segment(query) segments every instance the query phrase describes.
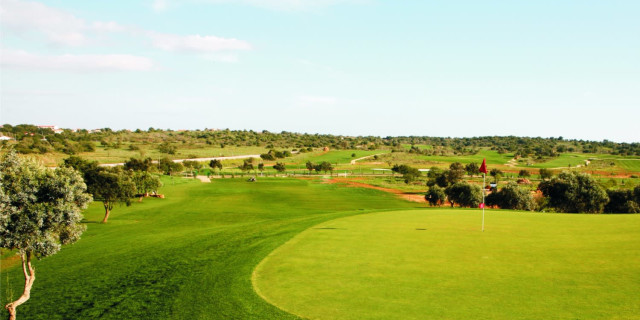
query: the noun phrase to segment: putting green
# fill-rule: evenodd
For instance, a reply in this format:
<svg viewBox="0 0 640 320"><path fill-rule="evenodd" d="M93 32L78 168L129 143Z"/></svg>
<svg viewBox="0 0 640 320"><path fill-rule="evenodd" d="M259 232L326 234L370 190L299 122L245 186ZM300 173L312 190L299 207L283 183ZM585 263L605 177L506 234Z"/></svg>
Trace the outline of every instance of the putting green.
<svg viewBox="0 0 640 320"><path fill-rule="evenodd" d="M427 209L420 210L384 212L347 217L322 223L305 231L271 253L253 272L254 289L265 299L285 311L311 319L640 319L640 231L640 215L576 215L529 213L505 211L487 213L487 227L484 233L480 232L480 210Z"/></svg>

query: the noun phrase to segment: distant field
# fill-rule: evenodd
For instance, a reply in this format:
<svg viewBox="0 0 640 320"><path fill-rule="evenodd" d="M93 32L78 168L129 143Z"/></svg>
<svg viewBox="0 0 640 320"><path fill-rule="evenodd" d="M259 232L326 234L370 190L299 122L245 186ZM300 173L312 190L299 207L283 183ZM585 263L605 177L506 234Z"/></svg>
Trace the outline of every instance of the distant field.
<svg viewBox="0 0 640 320"><path fill-rule="evenodd" d="M640 172L640 159L618 159L616 160L615 161L616 165L628 171L635 172Z"/></svg>
<svg viewBox="0 0 640 320"><path fill-rule="evenodd" d="M304 165L308 161L315 163L319 163L325 161L329 162L335 165L336 163L341 164L349 164L353 160L363 157L378 154L390 153L390 150L333 150L335 151L322 152L304 153L293 157L285 159L285 162L293 162ZM355 153L355 157L351 155Z"/></svg>
<svg viewBox="0 0 640 320"><path fill-rule="evenodd" d="M105 148L101 146L97 146L95 152L83 152L76 155L100 163L120 163L132 158L144 158L149 157L156 159L167 157L171 159L180 159L189 158L194 155L199 158L256 154L268 152L268 149L261 147L240 147L230 146L223 148L216 146L183 147L178 149L175 155L171 155L157 151L157 145L139 145L141 150L132 151L128 149L128 145L124 145L118 149ZM38 159L48 166L55 166L60 164L66 158L70 156L62 153L48 153L43 155L39 154L30 154L29 156L34 157Z"/></svg>
<svg viewBox="0 0 640 320"><path fill-rule="evenodd" d="M474 162L480 165L485 157L488 164L499 165L504 165L513 158L513 154L500 154L495 150L482 149L477 154L473 155L442 156L436 155L431 156L406 153L391 153L383 158L383 162L388 160L394 163L411 163L421 168L427 168L431 166L447 166L451 163L458 162L465 164Z"/></svg>
<svg viewBox="0 0 640 320"><path fill-rule="evenodd" d="M432 148L432 146L430 145L418 144L414 145L408 144L402 144L403 149L408 150L410 150L413 145L421 150L431 150Z"/></svg>
<svg viewBox="0 0 640 320"><path fill-rule="evenodd" d="M480 210L425 209L366 214L324 222L307 230L276 250L254 272L254 285L267 300L285 310L308 319L640 319L640 304L637 299L640 286L640 215L571 215L488 211L485 232L480 232Z"/></svg>

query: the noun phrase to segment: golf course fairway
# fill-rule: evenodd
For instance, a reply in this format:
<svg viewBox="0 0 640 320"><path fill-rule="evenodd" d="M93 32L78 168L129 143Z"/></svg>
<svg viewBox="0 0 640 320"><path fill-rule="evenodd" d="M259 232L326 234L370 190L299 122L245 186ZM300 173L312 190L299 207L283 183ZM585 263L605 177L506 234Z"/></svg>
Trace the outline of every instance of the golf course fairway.
<svg viewBox="0 0 640 320"><path fill-rule="evenodd" d="M253 286L263 298L285 311L310 319L640 319L640 215L579 215L532 213L505 211L488 211L486 232L480 232L480 210L442 209L417 210L391 211L346 217L321 223L308 229L277 249L258 265L253 274Z"/></svg>

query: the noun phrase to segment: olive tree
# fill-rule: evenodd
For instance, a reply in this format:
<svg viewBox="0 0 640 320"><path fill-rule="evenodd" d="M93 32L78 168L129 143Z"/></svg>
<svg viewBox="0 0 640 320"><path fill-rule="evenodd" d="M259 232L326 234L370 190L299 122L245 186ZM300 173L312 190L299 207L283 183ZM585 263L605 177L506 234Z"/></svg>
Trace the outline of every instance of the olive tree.
<svg viewBox="0 0 640 320"><path fill-rule="evenodd" d="M32 263L32 258L41 258L55 254L60 250L61 245L73 243L79 239L86 227L80 223L83 217L80 210L85 209L92 198L86 192L86 186L80 174L73 169L64 167L55 170L45 168L33 160L20 158L12 152L5 155L0 162L0 247L17 251L21 258L25 283L22 295L16 300L9 303L5 306L9 313L9 319L16 319L16 308L30 299L30 294L35 278L35 269Z"/></svg>
<svg viewBox="0 0 640 320"><path fill-rule="evenodd" d="M519 186L515 182L511 182L496 192L492 192L487 198L487 204L492 206L497 205L503 209L525 210L532 211L535 207L535 203L532 194L526 189Z"/></svg>
<svg viewBox="0 0 640 320"><path fill-rule="evenodd" d="M539 188L542 192L544 196L548 198L548 205L560 212L571 213L600 213L608 202L609 198L605 190L599 185L597 181L588 174L575 172L563 172L549 180L540 182Z"/></svg>
<svg viewBox="0 0 640 320"><path fill-rule="evenodd" d="M276 164L272 167L276 170L281 173L286 171L286 167L284 163L276 162Z"/></svg>
<svg viewBox="0 0 640 320"><path fill-rule="evenodd" d="M146 171L134 172L132 179L138 193L144 196L148 196L150 192L155 191L162 186L162 182L161 182L159 177Z"/></svg>
<svg viewBox="0 0 640 320"><path fill-rule="evenodd" d="M445 189L445 192L450 202L452 207L457 204L461 207L477 207L482 201L482 189L477 185L471 184L464 182L458 182L450 186Z"/></svg>
<svg viewBox="0 0 640 320"><path fill-rule="evenodd" d="M210 161L209 164L210 167L215 170L217 168L220 173L222 169L223 168L221 160L215 159L214 159Z"/></svg>
<svg viewBox="0 0 640 320"><path fill-rule="evenodd" d="M116 203L125 203L127 206L131 204L131 198L136 194L136 185L133 179L134 173L129 170L125 171L120 167L99 167L96 161L90 161L77 157L72 157L65 159L63 166L75 169L82 173L87 188L87 192L94 196L93 198L102 202L105 209L105 215L102 222L106 223L111 211Z"/></svg>
<svg viewBox="0 0 640 320"><path fill-rule="evenodd" d="M136 195L136 187L131 175L130 175L116 167L116 168L101 170L97 172L94 178L97 184L89 186L88 190L93 195L95 199L101 201L105 210L105 215L101 223L107 223L111 211L116 203L123 203L130 207L131 203L131 199Z"/></svg>
<svg viewBox="0 0 640 320"><path fill-rule="evenodd" d="M425 200L429 202L430 205L435 206L440 206L446 201L446 197L445 190L437 185L432 185L428 190L425 196Z"/></svg>

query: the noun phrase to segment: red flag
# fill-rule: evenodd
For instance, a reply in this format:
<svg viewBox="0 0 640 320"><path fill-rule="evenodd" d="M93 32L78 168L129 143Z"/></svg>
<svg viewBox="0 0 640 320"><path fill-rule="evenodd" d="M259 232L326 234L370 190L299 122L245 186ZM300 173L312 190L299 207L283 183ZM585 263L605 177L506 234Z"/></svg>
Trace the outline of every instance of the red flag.
<svg viewBox="0 0 640 320"><path fill-rule="evenodd" d="M486 159L483 158L483 161L479 169L479 173L480 172L487 174L488 172L487 173Z"/></svg>

